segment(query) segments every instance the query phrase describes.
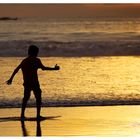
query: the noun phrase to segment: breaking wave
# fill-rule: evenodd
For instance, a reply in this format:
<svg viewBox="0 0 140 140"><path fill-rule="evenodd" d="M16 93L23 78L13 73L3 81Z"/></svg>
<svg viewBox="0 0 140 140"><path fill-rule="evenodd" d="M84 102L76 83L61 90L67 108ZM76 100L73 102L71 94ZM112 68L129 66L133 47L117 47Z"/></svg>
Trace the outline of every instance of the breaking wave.
<svg viewBox="0 0 140 140"><path fill-rule="evenodd" d="M83 56L114 56L119 55L117 56L130 55L139 55L140 53L140 41L138 40L121 40L101 41L81 41L67 42L47 41L25 41L21 40L15 41L17 40L13 41L0 41L0 57L4 56L17 57L25 57L27 54L27 50L29 45L34 44L38 46L39 46L40 50L39 56L60 56L64 57Z"/></svg>

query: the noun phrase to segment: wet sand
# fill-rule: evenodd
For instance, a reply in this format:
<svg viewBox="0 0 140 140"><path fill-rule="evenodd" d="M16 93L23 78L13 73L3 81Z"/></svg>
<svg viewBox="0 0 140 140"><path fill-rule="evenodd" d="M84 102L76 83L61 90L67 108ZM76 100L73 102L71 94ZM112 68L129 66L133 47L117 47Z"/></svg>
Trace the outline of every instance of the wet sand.
<svg viewBox="0 0 140 140"><path fill-rule="evenodd" d="M0 109L0 136L37 136L35 135L42 136L96 136L103 137L108 136L106 137L114 136L112 137L129 136L140 136L140 106L100 106L98 107L56 107L42 108L42 112L41 113L42 115L47 117L45 120L41 121L37 121L32 117L35 117L36 113L36 109L34 108L27 108L26 115L26 116L31 119L24 121L21 122L19 118L18 118L20 114L20 108L12 108Z"/></svg>

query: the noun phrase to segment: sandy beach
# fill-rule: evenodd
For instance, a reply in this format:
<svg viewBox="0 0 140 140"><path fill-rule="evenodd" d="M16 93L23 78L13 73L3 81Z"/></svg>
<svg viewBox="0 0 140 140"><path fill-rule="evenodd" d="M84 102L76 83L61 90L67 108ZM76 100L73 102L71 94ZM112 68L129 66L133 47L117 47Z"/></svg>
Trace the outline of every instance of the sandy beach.
<svg viewBox="0 0 140 140"><path fill-rule="evenodd" d="M102 106L104 107L98 106L100 107L58 107L42 108L42 115L47 117L47 119L43 121L39 122L38 122L33 119L22 122L18 118L20 114L20 108L4 109L0 109L0 136L37 136L35 135L42 136L96 136L103 137L108 136L106 137L114 136L112 137L125 136L140 136L140 106ZM27 108L26 115L26 116L30 118L35 117L36 112L35 108Z"/></svg>

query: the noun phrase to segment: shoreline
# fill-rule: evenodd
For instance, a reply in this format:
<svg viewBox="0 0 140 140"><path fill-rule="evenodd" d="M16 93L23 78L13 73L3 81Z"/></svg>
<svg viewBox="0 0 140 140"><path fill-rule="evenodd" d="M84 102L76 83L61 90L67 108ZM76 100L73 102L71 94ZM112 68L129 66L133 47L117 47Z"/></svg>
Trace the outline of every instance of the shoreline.
<svg viewBox="0 0 140 140"><path fill-rule="evenodd" d="M129 102L131 101L126 101L124 102L126 103L110 104L112 103L108 104L110 103L106 104L104 104L100 103L102 104L97 103L89 105L90 104L83 104L79 105L81 104L77 105L73 104L73 105L66 104L62 105L42 105L42 108L50 108L55 107L53 108L58 108L65 107L63 108L69 107L67 108L74 107L99 107L106 106L104 107L108 106L106 107L115 106L139 106L140 104L140 103L138 100L137 103L133 103L133 100L132 102L131 100L132 103ZM0 106L0 109L3 109L10 108L8 109L12 108L10 109L15 108L21 108L21 104L20 106L7 106L3 105L5 106ZM34 108L37 106L35 105L30 105L28 106L27 104L27 108Z"/></svg>

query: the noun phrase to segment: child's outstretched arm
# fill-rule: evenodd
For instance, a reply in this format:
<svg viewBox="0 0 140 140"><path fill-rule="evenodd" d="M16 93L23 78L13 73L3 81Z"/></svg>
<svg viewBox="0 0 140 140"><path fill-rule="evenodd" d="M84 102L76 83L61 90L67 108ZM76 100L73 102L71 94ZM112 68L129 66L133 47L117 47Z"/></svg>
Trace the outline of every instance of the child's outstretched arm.
<svg viewBox="0 0 140 140"><path fill-rule="evenodd" d="M8 80L5 82L9 85L12 84L12 81L14 77L21 67L21 65L19 65L13 72L9 80Z"/></svg>
<svg viewBox="0 0 140 140"><path fill-rule="evenodd" d="M43 70L59 70L60 69L59 65L58 67L56 63L55 67L47 67L42 65L41 68Z"/></svg>
<svg viewBox="0 0 140 140"><path fill-rule="evenodd" d="M59 70L61 68L58 66L57 65L56 63L55 67L47 67L43 65L40 59L38 59L38 67L42 69L43 70Z"/></svg>

